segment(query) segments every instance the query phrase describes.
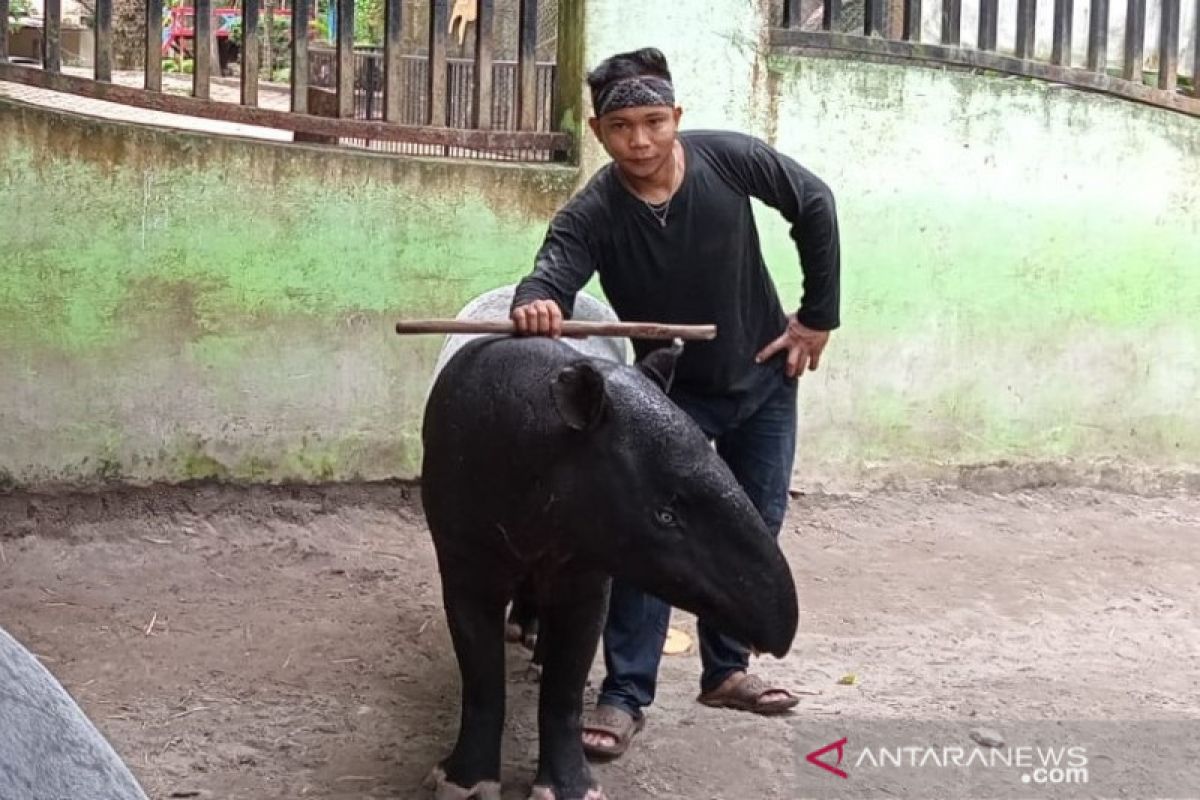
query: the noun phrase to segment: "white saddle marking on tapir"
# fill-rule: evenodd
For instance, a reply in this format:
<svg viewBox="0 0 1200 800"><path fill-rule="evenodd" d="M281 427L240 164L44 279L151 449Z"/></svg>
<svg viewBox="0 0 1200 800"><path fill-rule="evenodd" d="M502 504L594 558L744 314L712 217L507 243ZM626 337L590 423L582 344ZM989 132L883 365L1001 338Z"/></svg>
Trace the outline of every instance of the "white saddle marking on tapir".
<svg viewBox="0 0 1200 800"><path fill-rule="evenodd" d="M508 285L487 292L471 300L454 319L484 321L508 321L515 285ZM609 359L623 364L628 363L629 346L626 337L590 337L585 339L562 338L563 342L586 356ZM577 321L618 322L618 318L609 306L588 294L578 292L572 318ZM453 355L467 343L482 336L478 334L455 334L447 337L434 368L431 381L435 379Z"/></svg>

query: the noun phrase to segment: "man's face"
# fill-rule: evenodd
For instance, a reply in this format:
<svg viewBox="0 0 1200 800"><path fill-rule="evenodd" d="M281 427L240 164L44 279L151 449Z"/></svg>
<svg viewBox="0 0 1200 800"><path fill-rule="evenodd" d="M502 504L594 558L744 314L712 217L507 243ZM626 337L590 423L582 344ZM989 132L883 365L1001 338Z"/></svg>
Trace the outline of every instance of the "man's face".
<svg viewBox="0 0 1200 800"><path fill-rule="evenodd" d="M682 108L663 105L630 107L613 111L598 118L593 117L589 121L593 131L608 153L626 174L638 178L648 177L661 168L672 155Z"/></svg>

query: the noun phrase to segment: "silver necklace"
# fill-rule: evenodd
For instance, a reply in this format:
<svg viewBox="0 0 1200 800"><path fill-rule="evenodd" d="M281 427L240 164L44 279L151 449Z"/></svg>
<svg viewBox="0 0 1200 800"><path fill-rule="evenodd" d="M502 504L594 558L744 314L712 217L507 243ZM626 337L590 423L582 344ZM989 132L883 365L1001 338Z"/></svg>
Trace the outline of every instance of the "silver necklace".
<svg viewBox="0 0 1200 800"><path fill-rule="evenodd" d="M679 163L677 155L673 155L672 192L664 202L656 204L650 202L639 196L640 199L654 218L662 228L666 227L671 203L680 186L676 185L676 181L678 174Z"/></svg>
<svg viewBox="0 0 1200 800"><path fill-rule="evenodd" d="M667 219L671 202L673 195L661 204L654 204L643 199L643 202L653 217L657 220L661 227L665 228L667 223Z"/></svg>

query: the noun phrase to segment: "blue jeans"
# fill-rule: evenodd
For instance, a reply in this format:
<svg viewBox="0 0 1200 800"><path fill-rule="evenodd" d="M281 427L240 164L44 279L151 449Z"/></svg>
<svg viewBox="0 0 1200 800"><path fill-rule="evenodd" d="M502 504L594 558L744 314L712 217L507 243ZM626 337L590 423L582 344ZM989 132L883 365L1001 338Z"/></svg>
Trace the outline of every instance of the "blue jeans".
<svg viewBox="0 0 1200 800"><path fill-rule="evenodd" d="M785 515L796 444L797 380L787 378L778 361L764 366L755 387L739 400L722 397L704 397L673 393L672 398L699 426L710 439L766 523L771 535L777 538ZM638 717L654 699L659 663L672 609L667 603L620 580L613 579L603 644L606 673L598 703L616 706ZM699 621L698 629L702 664L701 692L712 691L733 673L748 668L748 649Z"/></svg>

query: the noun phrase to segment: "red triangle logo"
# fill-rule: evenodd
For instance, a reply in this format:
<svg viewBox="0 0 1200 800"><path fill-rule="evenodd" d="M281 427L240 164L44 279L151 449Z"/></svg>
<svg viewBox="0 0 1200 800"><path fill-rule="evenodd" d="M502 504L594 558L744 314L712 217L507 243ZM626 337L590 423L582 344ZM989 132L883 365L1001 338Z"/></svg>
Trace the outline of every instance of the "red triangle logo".
<svg viewBox="0 0 1200 800"><path fill-rule="evenodd" d="M848 779L848 773L834 765L821 760L821 756L834 750L838 751L836 765L840 765L843 760L845 747L848 739L844 737L839 740L807 754L806 757L807 761L844 779Z"/></svg>

